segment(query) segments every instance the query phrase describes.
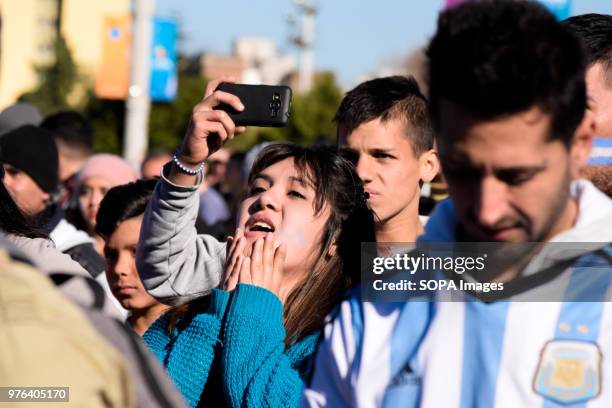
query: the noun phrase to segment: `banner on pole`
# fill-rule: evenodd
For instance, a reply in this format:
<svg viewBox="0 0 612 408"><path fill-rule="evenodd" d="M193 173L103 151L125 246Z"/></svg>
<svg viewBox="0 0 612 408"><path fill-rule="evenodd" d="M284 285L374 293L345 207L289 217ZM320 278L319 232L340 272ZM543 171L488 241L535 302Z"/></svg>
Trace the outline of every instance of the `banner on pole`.
<svg viewBox="0 0 612 408"><path fill-rule="evenodd" d="M161 102L168 102L174 100L176 96L177 86L177 57L176 52L177 26L175 22L171 20L159 18L155 18L153 28L152 52L150 84L150 96L152 101Z"/></svg>
<svg viewBox="0 0 612 408"><path fill-rule="evenodd" d="M131 44L131 15L124 15L122 16L105 16L103 27L102 54L101 63L95 81L95 93L98 98L105 99L126 99L129 85Z"/></svg>

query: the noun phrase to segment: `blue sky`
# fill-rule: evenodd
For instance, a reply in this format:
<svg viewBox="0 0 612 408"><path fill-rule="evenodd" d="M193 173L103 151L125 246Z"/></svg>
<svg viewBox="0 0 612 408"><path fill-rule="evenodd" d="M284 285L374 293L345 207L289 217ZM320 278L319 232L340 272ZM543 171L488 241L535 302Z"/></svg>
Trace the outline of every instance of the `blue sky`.
<svg viewBox="0 0 612 408"><path fill-rule="evenodd" d="M361 75L373 71L383 62L406 55L415 48L425 43L434 31L437 15L444 0L317 0L318 8L315 33L315 68L320 69L329 69L334 71L343 85L349 86ZM290 31L285 18L290 13L296 14L297 10L292 0L235 0L221 1L199 0L156 0L157 15L176 18L180 24L184 38L180 48L187 53L203 51L226 53L230 52L232 40L238 36L266 36L274 39L279 49L293 53L297 56L297 50L289 44L288 39ZM572 15L590 12L612 14L612 0L572 0Z"/></svg>

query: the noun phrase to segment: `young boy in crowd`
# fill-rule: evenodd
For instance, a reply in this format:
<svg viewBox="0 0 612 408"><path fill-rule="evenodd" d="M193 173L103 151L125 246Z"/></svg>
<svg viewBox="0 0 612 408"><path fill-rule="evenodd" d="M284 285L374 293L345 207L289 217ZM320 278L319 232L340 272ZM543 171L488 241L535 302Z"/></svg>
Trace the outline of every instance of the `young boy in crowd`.
<svg viewBox="0 0 612 408"><path fill-rule="evenodd" d="M378 242L414 242L423 231L423 223L418 211L421 185L434 179L439 169L439 163L433 145L434 139L426 99L422 94L416 81L411 77L392 76L365 81L346 94L334 118L338 126L337 131L339 147L354 161L359 175L369 196L368 202L377 217L376 232Z"/></svg>
<svg viewBox="0 0 612 408"><path fill-rule="evenodd" d="M102 236L105 242L104 252L106 264L106 276L110 289L123 308L129 311L128 322L141 337L148 328L168 307L158 302L145 290L136 267L135 253L140 233L143 215L156 183L156 179L141 180L112 188L107 193L101 203L97 217L96 232Z"/></svg>

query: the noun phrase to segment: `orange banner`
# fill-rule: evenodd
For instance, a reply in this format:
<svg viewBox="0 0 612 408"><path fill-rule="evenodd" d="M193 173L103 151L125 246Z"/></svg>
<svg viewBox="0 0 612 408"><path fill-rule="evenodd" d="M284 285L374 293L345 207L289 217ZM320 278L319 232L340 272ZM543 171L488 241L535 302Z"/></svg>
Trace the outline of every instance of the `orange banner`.
<svg viewBox="0 0 612 408"><path fill-rule="evenodd" d="M105 16L103 33L101 66L96 77L95 88L96 97L103 99L126 99L128 93L130 69L131 29L131 15L123 16Z"/></svg>

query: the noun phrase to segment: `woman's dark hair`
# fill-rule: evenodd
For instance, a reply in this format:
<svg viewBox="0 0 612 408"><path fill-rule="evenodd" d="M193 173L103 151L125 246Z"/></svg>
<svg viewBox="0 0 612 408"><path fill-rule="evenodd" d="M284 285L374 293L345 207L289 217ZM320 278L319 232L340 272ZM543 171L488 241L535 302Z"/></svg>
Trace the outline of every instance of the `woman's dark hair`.
<svg viewBox="0 0 612 408"><path fill-rule="evenodd" d="M120 223L126 220L143 214L158 180L150 179L148 180L140 180L111 188L106 194L100 204L100 207L96 219L96 223L95 232L106 238L112 234Z"/></svg>
<svg viewBox="0 0 612 408"><path fill-rule="evenodd" d="M315 214L320 214L326 206L329 210L329 218L322 235L319 252L313 255L315 262L310 272L290 293L284 305L284 323L286 331L286 343L290 344L315 331L322 329L325 317L341 300L346 290L360 281L361 264L359 255L362 242L375 242L374 222L373 213L367 206L363 185L351 162L341 156L334 147L325 146L303 147L291 144L273 144L264 148L255 160L248 180L250 184L259 173L278 162L291 158L304 179L308 180L315 191L314 210ZM330 251L332 245L336 245L336 251Z"/></svg>

